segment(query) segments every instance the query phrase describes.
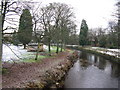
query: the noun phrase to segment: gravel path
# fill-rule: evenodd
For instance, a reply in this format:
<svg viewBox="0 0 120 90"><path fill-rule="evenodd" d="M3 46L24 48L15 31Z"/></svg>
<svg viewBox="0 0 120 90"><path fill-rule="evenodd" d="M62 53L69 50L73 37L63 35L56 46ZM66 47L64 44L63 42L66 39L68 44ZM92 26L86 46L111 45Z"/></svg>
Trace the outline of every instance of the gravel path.
<svg viewBox="0 0 120 90"><path fill-rule="evenodd" d="M71 53L65 52L61 52L63 53L60 53L55 57L42 59L42 61L38 63L22 63L16 64L11 68L9 69L9 73L3 74L2 79L2 88L12 88L12 87L16 88L20 88L21 87L22 89L23 84L29 82L29 81L38 80L40 81L42 78L42 76L45 72L53 67L57 66L60 63L65 62L66 59L64 59L68 57L67 56ZM3 66L5 66L4 64Z"/></svg>

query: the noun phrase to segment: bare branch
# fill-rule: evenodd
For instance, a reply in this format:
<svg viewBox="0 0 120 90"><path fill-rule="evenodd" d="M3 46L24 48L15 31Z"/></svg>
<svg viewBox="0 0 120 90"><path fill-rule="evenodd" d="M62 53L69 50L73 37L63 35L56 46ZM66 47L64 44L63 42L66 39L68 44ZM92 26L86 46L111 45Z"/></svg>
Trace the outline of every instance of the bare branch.
<svg viewBox="0 0 120 90"><path fill-rule="evenodd" d="M21 59L13 50L9 47L10 46L4 43L14 54L17 58Z"/></svg>

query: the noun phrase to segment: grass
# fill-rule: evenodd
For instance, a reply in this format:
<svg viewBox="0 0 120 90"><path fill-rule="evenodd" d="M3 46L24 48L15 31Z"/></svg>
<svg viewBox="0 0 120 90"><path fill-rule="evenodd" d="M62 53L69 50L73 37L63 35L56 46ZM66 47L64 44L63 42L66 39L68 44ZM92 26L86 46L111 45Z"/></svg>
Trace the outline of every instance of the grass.
<svg viewBox="0 0 120 90"><path fill-rule="evenodd" d="M55 53L57 48L56 46L51 46L51 53ZM61 49L59 46L59 52ZM61 50L63 51L65 50L63 49Z"/></svg>
<svg viewBox="0 0 120 90"><path fill-rule="evenodd" d="M41 60L42 59L47 58L56 57L54 56L42 55L38 55L38 60L35 60L35 55L33 54L28 54L27 53L26 58L22 59L21 62L25 62L29 63L34 62L40 62ZM57 47L55 46L51 46L51 52L53 55L56 51ZM43 52L46 53L48 54L48 51ZM58 49L61 50L61 48ZM63 50L64 52L64 49ZM72 52L72 51L71 50L71 52Z"/></svg>
<svg viewBox="0 0 120 90"><path fill-rule="evenodd" d="M49 56L38 55L38 60L35 60L35 56L36 55L31 55L34 56L34 58L25 58L20 61L22 62L26 62L30 63L35 62L40 62L41 60L39 59L43 59L49 57Z"/></svg>
<svg viewBox="0 0 120 90"><path fill-rule="evenodd" d="M24 54L23 57L25 57L20 60L16 60L16 63L25 62L29 63L36 62L40 62L41 60L42 59L47 58L51 58L56 56L57 55L56 52L57 47L55 46L51 46L51 52L52 56L49 56L48 54L48 50L44 52L41 52L46 54L44 55L38 55L38 60L35 60L36 54L36 52ZM9 61L9 63L13 63L13 61ZM59 52L61 49L62 48L59 48ZM71 53L74 51L70 50ZM65 51L63 48L62 51ZM0 63L1 63L1 62L0 61Z"/></svg>
<svg viewBox="0 0 120 90"><path fill-rule="evenodd" d="M0 69L2 70L2 74L4 74L8 73L8 69L4 68ZM1 72L1 71L0 70L0 72Z"/></svg>
<svg viewBox="0 0 120 90"><path fill-rule="evenodd" d="M67 52L73 53L74 51L75 50L70 50Z"/></svg>
<svg viewBox="0 0 120 90"><path fill-rule="evenodd" d="M57 46L51 46L51 53L56 53ZM48 50L46 50L45 53L48 53ZM59 46L59 52L61 49ZM61 50L63 51L65 50L63 49Z"/></svg>

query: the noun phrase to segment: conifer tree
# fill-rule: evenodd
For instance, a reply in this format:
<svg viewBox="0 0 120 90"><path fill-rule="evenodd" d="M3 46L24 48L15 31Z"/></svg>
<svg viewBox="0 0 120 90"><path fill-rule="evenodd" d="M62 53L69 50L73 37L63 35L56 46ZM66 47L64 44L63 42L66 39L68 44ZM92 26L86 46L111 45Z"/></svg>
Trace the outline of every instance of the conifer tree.
<svg viewBox="0 0 120 90"><path fill-rule="evenodd" d="M85 20L83 18L81 25L79 37L79 44L83 46L86 45L87 45L87 39L88 29L88 25L87 25Z"/></svg>
<svg viewBox="0 0 120 90"><path fill-rule="evenodd" d="M24 9L22 15L21 15L19 24L18 37L19 41L24 45L24 50L26 48L26 44L27 44L31 41L32 33L32 27L33 29L32 21L32 17L29 10L28 9Z"/></svg>

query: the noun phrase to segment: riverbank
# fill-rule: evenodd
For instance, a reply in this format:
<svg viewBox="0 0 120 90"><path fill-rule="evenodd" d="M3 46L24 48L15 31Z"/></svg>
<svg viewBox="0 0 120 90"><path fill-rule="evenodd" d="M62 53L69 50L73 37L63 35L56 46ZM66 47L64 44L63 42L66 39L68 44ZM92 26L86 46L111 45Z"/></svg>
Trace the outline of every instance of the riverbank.
<svg viewBox="0 0 120 90"><path fill-rule="evenodd" d="M77 59L78 58L77 53L78 52L74 52L72 53L68 51L64 51L66 52L62 52L57 55L56 56L56 57L42 59L41 62L33 63L18 63L13 66L11 67L13 68L7 68L8 72L3 75L2 78L2 87L5 88L51 88L49 87L59 88L63 86L64 84L63 80L66 74L70 68ZM11 65L9 64L6 66L8 67ZM5 66L4 64L3 66Z"/></svg>
<svg viewBox="0 0 120 90"><path fill-rule="evenodd" d="M107 59L111 60L115 62L120 63L120 50L118 49L110 49L97 47L93 47L87 46L88 47L83 47L76 45L72 46L67 46L68 48L75 49L83 51L88 52L102 56Z"/></svg>

